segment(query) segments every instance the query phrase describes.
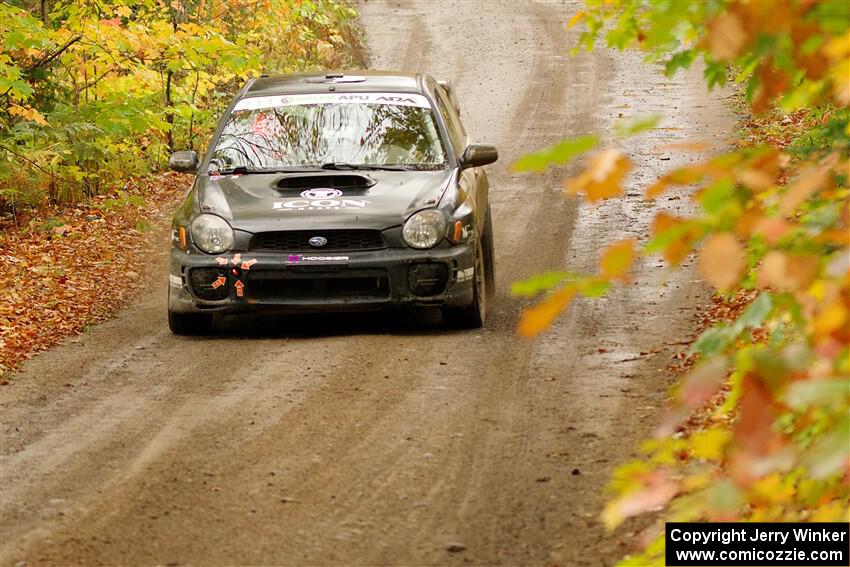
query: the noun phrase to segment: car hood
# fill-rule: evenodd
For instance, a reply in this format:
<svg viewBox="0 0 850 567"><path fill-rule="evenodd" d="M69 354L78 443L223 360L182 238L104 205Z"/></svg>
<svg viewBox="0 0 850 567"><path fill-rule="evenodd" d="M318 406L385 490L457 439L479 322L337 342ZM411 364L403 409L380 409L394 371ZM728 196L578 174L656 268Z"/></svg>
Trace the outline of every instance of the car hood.
<svg viewBox="0 0 850 567"><path fill-rule="evenodd" d="M346 171L288 174L213 175L198 176L197 184L199 204L202 212L214 213L227 219L235 229L255 233L264 231L327 228L367 228L381 230L400 225L411 214L421 209L437 205L453 176L453 170L439 171Z"/></svg>

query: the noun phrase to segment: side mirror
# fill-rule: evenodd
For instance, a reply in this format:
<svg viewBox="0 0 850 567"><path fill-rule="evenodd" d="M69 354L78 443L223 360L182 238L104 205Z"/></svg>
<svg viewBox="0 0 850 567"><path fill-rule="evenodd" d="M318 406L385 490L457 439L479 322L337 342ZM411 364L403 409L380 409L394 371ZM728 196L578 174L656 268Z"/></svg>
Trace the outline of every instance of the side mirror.
<svg viewBox="0 0 850 567"><path fill-rule="evenodd" d="M196 152L192 150L185 151L178 151L171 154L169 161L169 168L174 171L188 173L196 173L198 166L198 157Z"/></svg>
<svg viewBox="0 0 850 567"><path fill-rule="evenodd" d="M462 169L487 165L495 162L498 158L498 151L494 146L486 145L471 145L466 148L460 160L460 165Z"/></svg>

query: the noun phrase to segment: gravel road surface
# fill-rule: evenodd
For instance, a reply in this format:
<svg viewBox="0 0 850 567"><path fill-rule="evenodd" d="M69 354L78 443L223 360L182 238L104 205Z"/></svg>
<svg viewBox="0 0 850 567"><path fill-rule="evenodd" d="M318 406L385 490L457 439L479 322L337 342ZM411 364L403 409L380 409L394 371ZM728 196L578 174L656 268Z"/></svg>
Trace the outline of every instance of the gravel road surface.
<svg viewBox="0 0 850 567"><path fill-rule="evenodd" d="M535 342L518 339L513 331L523 302L509 295L510 282L549 269L594 270L601 246L619 239L643 235L654 210L687 211L686 199L642 200L642 188L665 170L702 156L663 149L666 143L700 140L719 148L728 140L733 118L721 93L706 94L699 70L668 79L634 53L597 52L569 57L576 34L563 26L579 5L561 2L368 0L360 3L374 68L426 71L457 86L467 127L475 141L497 145L502 158L490 171L497 254L498 295L485 330L447 333L426 316L418 325L385 315L229 320L218 335L201 339L172 337L165 322L166 262L149 293L114 319L32 360L0 390L0 561L4 565L227 565L607 565L629 550L625 530L608 536L597 522L611 468L634 455L635 444L658 422L670 380L665 370L708 295L692 269L669 274L655 257L640 260L635 281L600 301L579 300L545 336ZM562 179L581 164L541 176L514 175L507 166L521 154L565 137L596 131L608 137L619 117L663 113L660 127L623 145L635 160L626 198L594 206L561 196Z"/></svg>

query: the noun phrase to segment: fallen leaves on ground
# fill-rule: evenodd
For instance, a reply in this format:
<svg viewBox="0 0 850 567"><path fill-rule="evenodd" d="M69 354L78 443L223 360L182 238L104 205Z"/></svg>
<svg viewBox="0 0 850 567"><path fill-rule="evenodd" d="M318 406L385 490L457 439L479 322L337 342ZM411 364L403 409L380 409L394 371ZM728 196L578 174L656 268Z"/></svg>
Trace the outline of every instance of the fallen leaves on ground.
<svg viewBox="0 0 850 567"><path fill-rule="evenodd" d="M40 211L30 219L18 219L17 226L7 219L0 226L0 261L4 267L0 275L0 377L21 365L24 361L69 336L82 332L89 326L107 318L148 285L160 285L166 275L155 272L162 266L161 258L167 251L167 229L171 212L183 197L191 179L185 175L167 173L131 181L119 194L99 196L84 205L70 206L58 211Z"/></svg>

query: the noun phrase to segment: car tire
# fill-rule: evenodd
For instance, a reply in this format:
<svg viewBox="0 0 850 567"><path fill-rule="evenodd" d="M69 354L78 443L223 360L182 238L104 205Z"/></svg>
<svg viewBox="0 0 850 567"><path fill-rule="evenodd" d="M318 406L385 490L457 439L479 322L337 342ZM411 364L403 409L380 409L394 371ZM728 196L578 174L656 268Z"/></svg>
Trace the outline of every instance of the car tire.
<svg viewBox="0 0 850 567"><path fill-rule="evenodd" d="M484 246L486 278L486 290L488 299L494 298L496 293L495 270L495 259L493 229L493 220L488 203L487 210L486 223L482 237L483 246Z"/></svg>
<svg viewBox="0 0 850 567"><path fill-rule="evenodd" d="M483 239L479 239L476 243L475 252L475 261L473 269L473 298L470 305L462 307L444 307L442 311L444 323L453 328L470 329L481 328L486 320L487 295L487 278L485 250Z"/></svg>
<svg viewBox="0 0 850 567"><path fill-rule="evenodd" d="M209 334L212 329L212 315L201 313L178 313L168 310L168 322L171 332L176 335L191 336L195 336Z"/></svg>

